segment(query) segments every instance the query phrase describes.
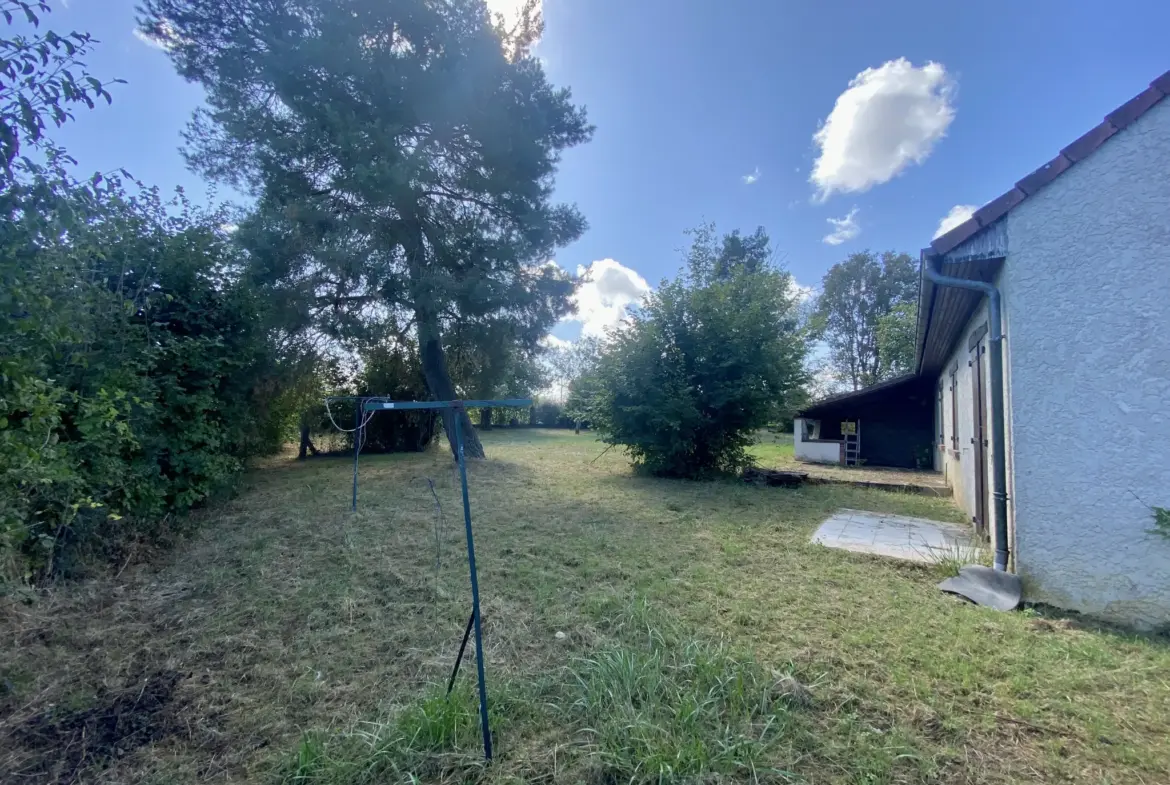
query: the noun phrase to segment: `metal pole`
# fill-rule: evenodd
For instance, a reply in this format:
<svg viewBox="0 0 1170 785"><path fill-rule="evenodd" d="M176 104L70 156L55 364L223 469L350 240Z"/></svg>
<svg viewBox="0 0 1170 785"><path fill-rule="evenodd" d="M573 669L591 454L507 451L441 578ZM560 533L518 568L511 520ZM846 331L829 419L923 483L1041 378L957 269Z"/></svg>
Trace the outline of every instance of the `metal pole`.
<svg viewBox="0 0 1170 785"><path fill-rule="evenodd" d="M1007 489L1005 427L1006 422L1003 386L1003 343L1002 332L997 329L991 340L990 382L994 391L992 398L992 417L996 426L992 433L993 464L994 476L993 496L996 516L996 543L994 568L999 571L1007 571L1010 554L1008 543ZM997 291L994 296L990 296L990 319L998 329L1001 318L999 295Z"/></svg>
<svg viewBox="0 0 1170 785"><path fill-rule="evenodd" d="M363 400L359 398L356 404L355 417L354 442L354 457L353 476L352 499L352 511L356 512L357 506L358 484L358 466L361 435L361 425L364 407Z"/></svg>
<svg viewBox="0 0 1170 785"><path fill-rule="evenodd" d="M463 505L473 603L474 625L481 725L485 759L490 761L492 757L492 744L488 719L486 686L484 665L481 614L468 488L461 423L462 407L453 407L457 454L457 460L460 472Z"/></svg>
<svg viewBox="0 0 1170 785"><path fill-rule="evenodd" d="M464 634L458 651L456 660L447 686L446 695L449 697L453 689L460 667L467 643L473 628L475 617L474 613L469 616L466 626Z"/></svg>

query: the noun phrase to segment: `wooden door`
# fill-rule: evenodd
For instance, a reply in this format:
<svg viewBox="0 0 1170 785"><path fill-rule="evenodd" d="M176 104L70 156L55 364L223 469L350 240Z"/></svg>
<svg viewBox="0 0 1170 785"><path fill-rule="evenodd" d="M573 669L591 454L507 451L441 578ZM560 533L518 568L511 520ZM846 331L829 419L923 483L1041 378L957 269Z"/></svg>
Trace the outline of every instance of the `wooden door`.
<svg viewBox="0 0 1170 785"><path fill-rule="evenodd" d="M984 364L986 349L984 342L980 341L974 348L969 363L972 370L972 407L973 423L972 434L975 482L975 510L974 521L977 535L986 541L989 535L988 524L988 495L987 478L988 436L986 394Z"/></svg>

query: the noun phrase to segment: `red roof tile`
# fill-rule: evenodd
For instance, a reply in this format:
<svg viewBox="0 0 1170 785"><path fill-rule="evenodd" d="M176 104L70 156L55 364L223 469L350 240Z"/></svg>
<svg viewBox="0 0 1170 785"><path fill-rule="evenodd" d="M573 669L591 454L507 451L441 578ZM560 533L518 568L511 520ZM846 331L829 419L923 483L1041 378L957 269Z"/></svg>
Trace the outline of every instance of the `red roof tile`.
<svg viewBox="0 0 1170 785"><path fill-rule="evenodd" d="M1063 149L1059 155L1016 183L1016 187L980 208L971 218L933 241L930 246L932 254L939 255L949 252L983 228L997 220L1058 177L1076 163L1088 157L1118 131L1130 125L1170 93L1170 70L1152 82L1148 88L1106 116L1103 122Z"/></svg>
<svg viewBox="0 0 1170 785"><path fill-rule="evenodd" d="M1083 159L1093 152L1107 139L1117 132L1117 128L1113 126L1111 122L1103 122L1086 133L1060 152L1073 163Z"/></svg>
<svg viewBox="0 0 1170 785"><path fill-rule="evenodd" d="M1113 112L1106 116L1106 120L1119 130L1128 126L1161 100L1165 96L1164 92L1152 85L1147 89L1130 100Z"/></svg>
<svg viewBox="0 0 1170 785"><path fill-rule="evenodd" d="M1071 166L1071 161L1062 154L1060 154L1016 183L1016 188L1023 192L1026 196L1032 195L1049 183Z"/></svg>
<svg viewBox="0 0 1170 785"><path fill-rule="evenodd" d="M934 240L931 244L932 248L941 245L949 249L957 246L968 239L979 231L981 227L978 222L972 218L965 221ZM937 253L943 253L941 250Z"/></svg>
<svg viewBox="0 0 1170 785"><path fill-rule="evenodd" d="M997 220L1025 199L1027 195L1020 188L1013 188L977 210L973 217L980 227L985 227Z"/></svg>

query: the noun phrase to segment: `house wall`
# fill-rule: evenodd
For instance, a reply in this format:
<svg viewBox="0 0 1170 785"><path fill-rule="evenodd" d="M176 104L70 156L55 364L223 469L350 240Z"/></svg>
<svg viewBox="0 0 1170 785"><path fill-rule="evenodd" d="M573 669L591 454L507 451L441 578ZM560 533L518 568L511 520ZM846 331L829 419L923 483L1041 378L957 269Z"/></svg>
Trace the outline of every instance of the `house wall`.
<svg viewBox="0 0 1170 785"><path fill-rule="evenodd" d="M964 510L969 519L975 513L973 450L971 440L973 431L972 422L971 370L968 364L967 340L975 326L986 321L986 307L981 306L964 329L940 376L943 386L944 441L939 448L942 459L944 474L957 504ZM952 415L956 402L958 414L957 421L958 428L957 438L953 439L955 419ZM950 389L953 383L958 396L952 396Z"/></svg>
<svg viewBox="0 0 1170 785"><path fill-rule="evenodd" d="M1013 488L1009 488L1015 528L1015 565L1025 582L1027 597L1140 626L1170 624L1170 538L1153 533L1151 505L1170 508L1170 100L1165 100L1007 215L1009 252L1002 274L1008 342L1007 362Z"/></svg>
<svg viewBox="0 0 1170 785"><path fill-rule="evenodd" d="M799 460L823 463L840 464L841 448L841 441L818 440L820 425L819 421L802 418L794 418L794 455ZM805 438L806 421L811 431L811 438Z"/></svg>
<svg viewBox="0 0 1170 785"><path fill-rule="evenodd" d="M937 472L943 473L946 479L945 471L946 467L944 457L944 446L945 442L944 435L945 423L944 418L944 396L946 391L940 379L934 379L935 399L934 430L932 434L933 443L935 447L933 459L933 469Z"/></svg>
<svg viewBox="0 0 1170 785"><path fill-rule="evenodd" d="M989 311L985 300L976 309L964 328L940 376L943 386L943 441L937 451L943 472L957 504L964 510L973 525L976 512L976 454L973 439L976 432L973 375L974 352L969 348L973 333L986 327L987 331L979 342L989 351L984 357L984 406L987 413L987 426L985 454L985 476L988 546L993 550L997 545L994 528L994 447L991 436L990 336ZM1007 456L1008 492L1008 545L1011 552L1015 550L1015 511L1014 507L1012 418L1009 404L1012 378L1010 361L1012 334L1009 328L1011 320L1008 304L1010 300L1010 283L1005 269L993 280L1001 295L1001 326L1004 336L1005 444ZM958 395L958 434L957 447L952 447L952 401L949 390L951 367L956 369L955 379Z"/></svg>

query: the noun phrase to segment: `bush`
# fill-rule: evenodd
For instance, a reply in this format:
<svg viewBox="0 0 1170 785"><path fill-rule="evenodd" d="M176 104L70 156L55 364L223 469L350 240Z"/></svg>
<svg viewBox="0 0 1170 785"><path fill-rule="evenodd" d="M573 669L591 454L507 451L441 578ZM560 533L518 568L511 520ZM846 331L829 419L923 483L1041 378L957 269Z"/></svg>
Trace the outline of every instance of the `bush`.
<svg viewBox="0 0 1170 785"><path fill-rule="evenodd" d="M594 369L573 380L569 386L569 393L564 408L564 415L575 429L592 428L592 413L600 392L600 385Z"/></svg>
<svg viewBox="0 0 1170 785"><path fill-rule="evenodd" d="M365 353L363 371L359 379L359 396L385 396L398 400L430 400L419 361L412 350L379 347ZM383 412L371 417L365 428L363 452L400 452L424 450L432 443L438 432L439 418L435 410L416 410L400 412ZM351 428L349 423L338 423Z"/></svg>
<svg viewBox="0 0 1170 785"><path fill-rule="evenodd" d="M753 442L753 433L783 412L803 381L804 338L798 327L790 275L772 266L767 236L761 229L747 239L734 232L716 245L710 226L696 231L685 274L649 295L630 323L613 334L603 352L596 373L596 388L589 410L591 422L607 443L624 446L636 465L661 476L696 477L739 470L749 462L745 448Z"/></svg>
<svg viewBox="0 0 1170 785"><path fill-rule="evenodd" d="M572 422L564 413L561 405L553 402L540 402L534 408L534 424L547 428L565 428L572 427Z"/></svg>
<svg viewBox="0 0 1170 785"><path fill-rule="evenodd" d="M127 194L119 181L71 182L62 172L26 167L24 176L11 183L0 198L0 308L7 317L0 321L0 575L9 580L67 571L77 555L116 546L114 536L146 534L160 516L186 510L231 485L249 456L274 448L278 435L268 426L273 412L265 405L275 367L258 298L235 274L242 262L222 228L227 215L194 211L186 202L162 203L156 190Z"/></svg>

